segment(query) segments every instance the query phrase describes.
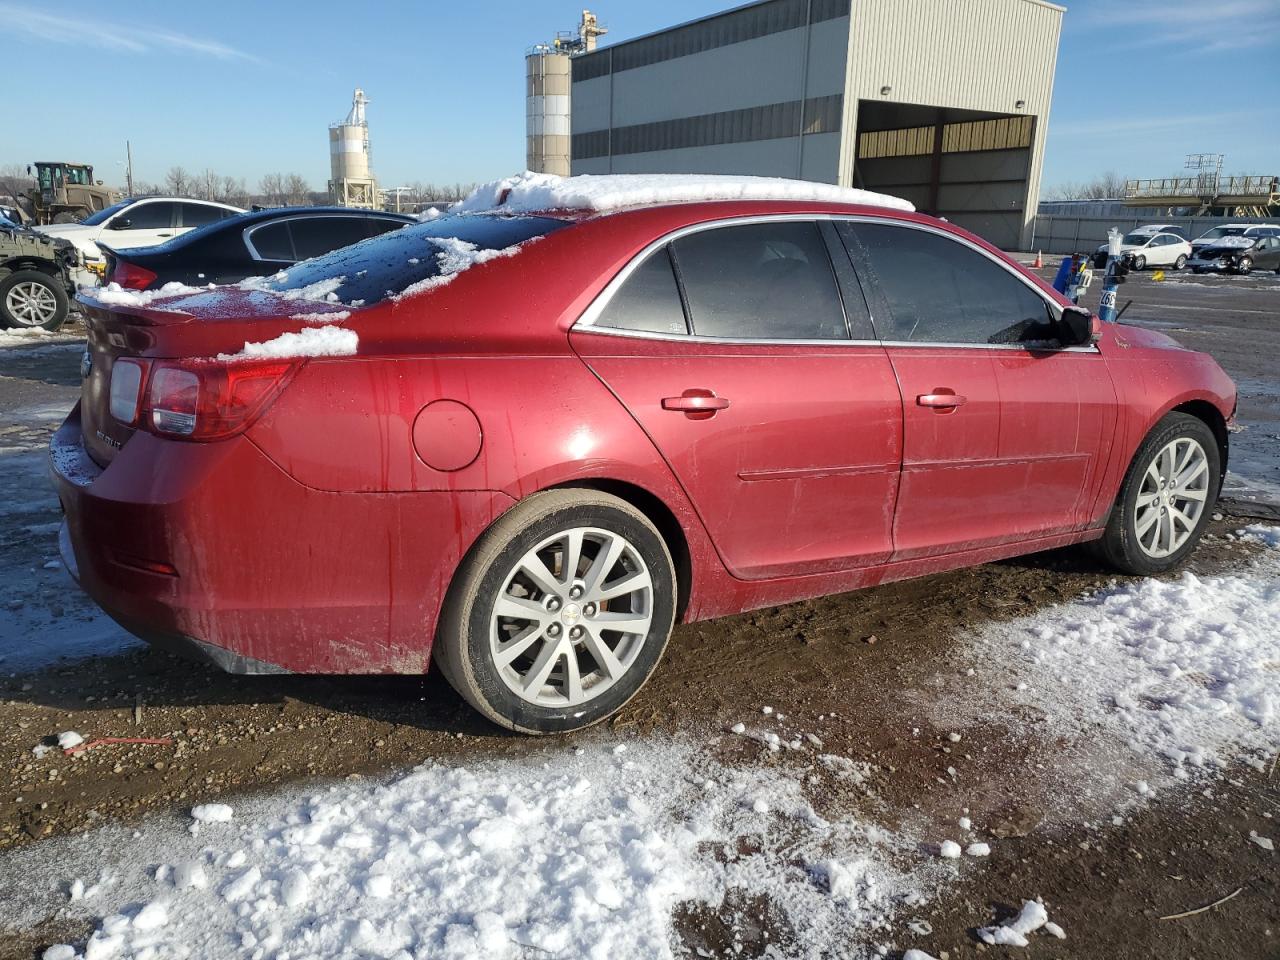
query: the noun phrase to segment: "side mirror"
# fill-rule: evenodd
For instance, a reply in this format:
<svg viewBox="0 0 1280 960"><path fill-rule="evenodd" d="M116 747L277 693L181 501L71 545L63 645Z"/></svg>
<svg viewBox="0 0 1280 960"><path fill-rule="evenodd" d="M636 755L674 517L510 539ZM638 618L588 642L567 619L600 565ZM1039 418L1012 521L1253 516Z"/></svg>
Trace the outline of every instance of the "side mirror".
<svg viewBox="0 0 1280 960"><path fill-rule="evenodd" d="M1088 310L1077 306L1068 306L1063 309L1060 322L1061 338L1065 346L1083 346L1096 344L1101 336L1102 328L1100 319Z"/></svg>
<svg viewBox="0 0 1280 960"><path fill-rule="evenodd" d="M117 217L108 224L108 228L112 230L122 230L129 229L132 224L131 220L128 218L121 218Z"/></svg>

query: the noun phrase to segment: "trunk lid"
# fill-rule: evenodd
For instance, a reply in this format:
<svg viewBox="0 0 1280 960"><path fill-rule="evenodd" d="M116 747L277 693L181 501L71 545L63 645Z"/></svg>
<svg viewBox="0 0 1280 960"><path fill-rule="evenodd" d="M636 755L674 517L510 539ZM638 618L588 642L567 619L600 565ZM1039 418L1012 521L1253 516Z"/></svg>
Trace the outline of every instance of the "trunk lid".
<svg viewBox="0 0 1280 960"><path fill-rule="evenodd" d="M96 463L106 468L136 429L121 422L110 414L110 386L113 367L120 358L161 359L208 357L239 352L247 342L268 340L303 326L296 314L317 315L339 311L341 305L288 299L273 292L228 288L181 294L101 290L82 293L78 298L86 314L88 370L82 381L81 422L85 450Z"/></svg>

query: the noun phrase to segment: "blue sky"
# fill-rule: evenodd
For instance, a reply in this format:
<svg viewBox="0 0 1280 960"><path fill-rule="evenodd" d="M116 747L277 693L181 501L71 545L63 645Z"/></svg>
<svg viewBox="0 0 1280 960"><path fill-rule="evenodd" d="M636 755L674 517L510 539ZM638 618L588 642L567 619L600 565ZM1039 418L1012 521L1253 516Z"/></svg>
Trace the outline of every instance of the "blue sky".
<svg viewBox="0 0 1280 960"><path fill-rule="evenodd" d="M123 182L124 139L132 139L137 177L155 182L172 165L246 178L252 186L265 171L300 172L318 189L328 177L327 124L345 116L355 85L367 91L375 172L385 187L417 180L440 184L491 179L524 167L524 49L576 25L583 0L488 0L484 2L220 2L215 5L144 1L95 6L96 14L78 16L70 6L0 0L8 123L0 140L0 165L48 158L90 161L107 181ZM1224 152L1228 172L1280 173L1280 0L1087 0L1067 5L1043 181L1047 186L1112 170L1131 177L1172 175L1188 152ZM593 6L614 42L727 8L734 0L608 0ZM25 122L14 122L18 103L32 105ZM1105 94L1108 77L1115 76L1114 94Z"/></svg>

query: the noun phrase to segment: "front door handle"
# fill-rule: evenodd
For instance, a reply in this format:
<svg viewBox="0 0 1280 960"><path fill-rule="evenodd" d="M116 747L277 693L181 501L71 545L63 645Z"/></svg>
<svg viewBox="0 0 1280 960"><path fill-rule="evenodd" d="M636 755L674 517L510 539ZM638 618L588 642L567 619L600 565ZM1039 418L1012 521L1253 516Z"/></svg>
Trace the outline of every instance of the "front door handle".
<svg viewBox="0 0 1280 960"><path fill-rule="evenodd" d="M967 397L956 394L948 388L935 388L934 392L917 396L917 405L934 408L948 409L958 407L967 402Z"/></svg>
<svg viewBox="0 0 1280 960"><path fill-rule="evenodd" d="M664 410L683 412L688 419L702 420L714 417L718 411L728 408L731 404L728 398L720 397L712 390L698 388L685 390L680 397L666 397L661 400L661 405Z"/></svg>

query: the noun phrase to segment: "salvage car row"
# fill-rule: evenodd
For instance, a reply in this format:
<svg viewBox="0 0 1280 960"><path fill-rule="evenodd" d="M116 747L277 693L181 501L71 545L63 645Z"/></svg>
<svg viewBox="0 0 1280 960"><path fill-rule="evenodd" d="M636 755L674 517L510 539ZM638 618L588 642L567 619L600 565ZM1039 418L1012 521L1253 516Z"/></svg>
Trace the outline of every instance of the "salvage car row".
<svg viewBox="0 0 1280 960"><path fill-rule="evenodd" d="M1280 225L1236 223L1214 226L1192 241L1187 239L1182 228L1173 224L1151 224L1138 227L1126 234L1121 241L1120 253L1131 270L1165 267L1180 270L1189 265L1195 273L1219 272L1246 275L1258 269L1280 271ZM1093 256L1094 267L1105 267L1108 256L1108 244L1100 244Z"/></svg>
<svg viewBox="0 0 1280 960"><path fill-rule="evenodd" d="M196 286L233 283L255 276L269 276L289 266L414 222L416 218L403 214L336 207L296 207L246 211L225 204L186 198L143 197L129 199L97 212L80 222L27 228L0 217L0 326L56 330L65 320L76 288L114 282L124 289L155 290L173 282Z"/></svg>

